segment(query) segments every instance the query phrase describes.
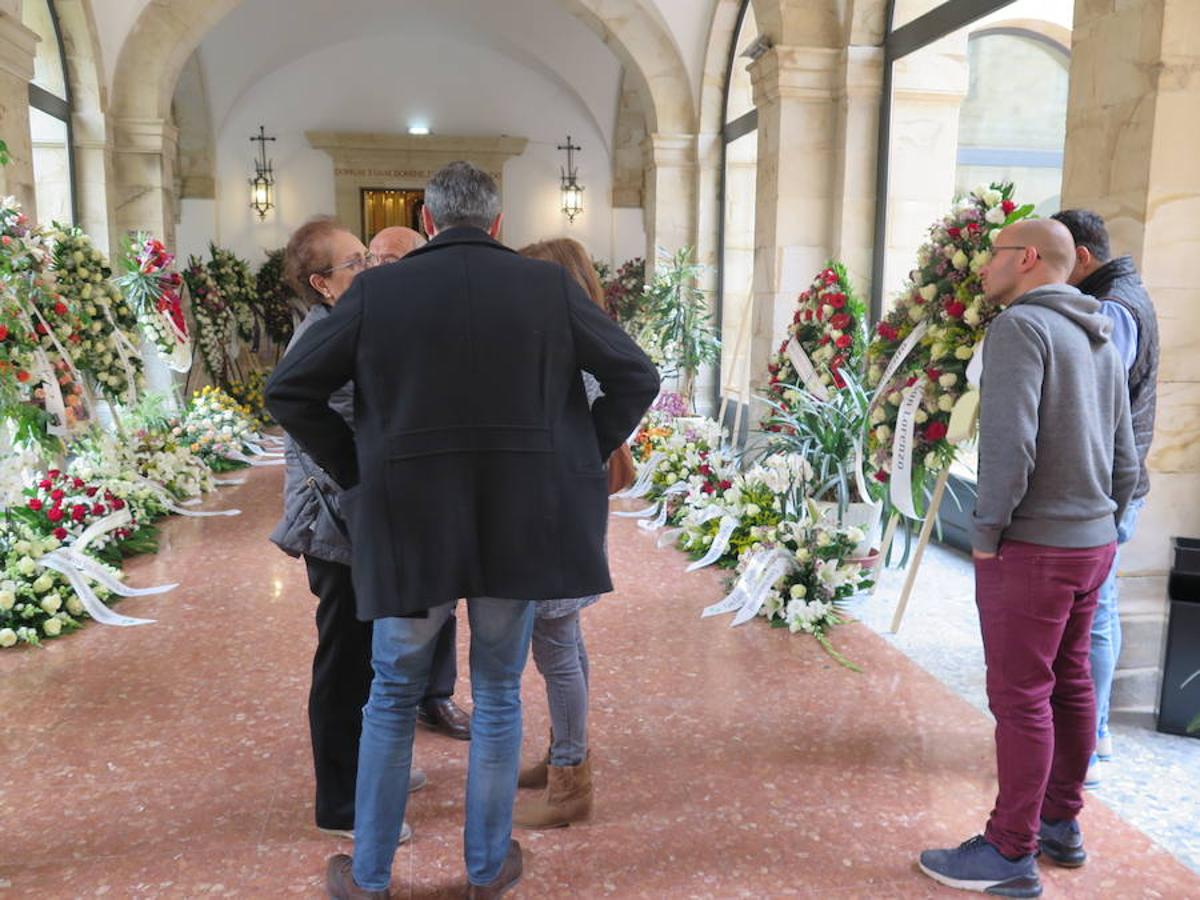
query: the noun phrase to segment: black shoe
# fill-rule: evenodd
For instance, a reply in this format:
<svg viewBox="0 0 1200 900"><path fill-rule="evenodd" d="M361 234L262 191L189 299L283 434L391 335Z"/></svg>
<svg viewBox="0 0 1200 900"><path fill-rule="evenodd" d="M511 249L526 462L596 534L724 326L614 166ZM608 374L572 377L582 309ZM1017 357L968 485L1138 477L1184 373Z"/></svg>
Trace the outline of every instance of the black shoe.
<svg viewBox="0 0 1200 900"><path fill-rule="evenodd" d="M433 730L459 740L470 740L470 717L450 698L438 698L422 702L418 707L417 718L420 723Z"/></svg>
<svg viewBox="0 0 1200 900"><path fill-rule="evenodd" d="M1042 819L1040 825L1039 833L1040 853L1059 866L1070 868L1078 868L1086 863L1087 855L1084 849L1083 840L1077 820L1071 819L1052 822Z"/></svg>

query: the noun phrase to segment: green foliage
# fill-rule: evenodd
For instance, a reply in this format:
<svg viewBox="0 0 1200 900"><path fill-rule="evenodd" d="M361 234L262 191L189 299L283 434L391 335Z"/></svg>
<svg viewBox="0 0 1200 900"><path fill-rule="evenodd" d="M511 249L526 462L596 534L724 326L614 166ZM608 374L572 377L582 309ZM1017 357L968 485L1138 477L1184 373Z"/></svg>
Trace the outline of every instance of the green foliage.
<svg viewBox="0 0 1200 900"><path fill-rule="evenodd" d="M796 453L811 465L813 472L811 495L814 499L837 502L840 518L851 501L870 502L875 498L859 496L855 478L856 453L866 434L870 396L857 375L846 369L841 372L845 385L842 389L831 391L828 400L822 401L801 386L788 390L785 403L769 397L762 398L773 410L761 426L768 437L765 453Z"/></svg>
<svg viewBox="0 0 1200 900"><path fill-rule="evenodd" d="M718 362L720 355L720 337L709 310L709 297L696 284L706 267L694 261L693 248L685 247L672 256L661 250L653 280L646 289L646 322L639 334L641 344L661 367L665 376L679 377L681 393L693 403L695 380L701 366Z"/></svg>
<svg viewBox="0 0 1200 900"><path fill-rule="evenodd" d="M2 140L0 140L0 166L8 165L10 163L11 159L6 143Z"/></svg>
<svg viewBox="0 0 1200 900"><path fill-rule="evenodd" d="M173 426L176 416L171 410L172 400L168 395L162 392L147 392L139 401L137 406L128 411L128 419L133 427L143 429L152 433L165 433Z"/></svg>

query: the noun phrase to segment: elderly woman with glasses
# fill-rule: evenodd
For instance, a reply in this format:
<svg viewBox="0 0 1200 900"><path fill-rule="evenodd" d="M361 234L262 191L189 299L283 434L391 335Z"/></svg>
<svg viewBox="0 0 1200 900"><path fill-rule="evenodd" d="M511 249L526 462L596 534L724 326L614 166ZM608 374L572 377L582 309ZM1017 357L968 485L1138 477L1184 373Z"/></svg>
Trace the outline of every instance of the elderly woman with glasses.
<svg viewBox="0 0 1200 900"><path fill-rule="evenodd" d="M318 829L352 837L355 812L355 792L362 710L367 700L373 675L371 664L372 624L357 620L350 565L351 545L338 513L339 487L289 436L286 440L286 473L283 517L271 535L271 540L292 557L304 557L311 591L318 599L316 614L317 638L308 708L316 781L315 817ZM292 339L289 350L314 323L326 317L356 276L374 261L358 238L333 219L321 217L304 224L290 239L285 254L285 276L293 288L312 307ZM330 398L330 406L353 427L353 383L346 384ZM414 771L410 779L410 792L425 784L425 774ZM400 842L410 839L411 831L405 824Z"/></svg>

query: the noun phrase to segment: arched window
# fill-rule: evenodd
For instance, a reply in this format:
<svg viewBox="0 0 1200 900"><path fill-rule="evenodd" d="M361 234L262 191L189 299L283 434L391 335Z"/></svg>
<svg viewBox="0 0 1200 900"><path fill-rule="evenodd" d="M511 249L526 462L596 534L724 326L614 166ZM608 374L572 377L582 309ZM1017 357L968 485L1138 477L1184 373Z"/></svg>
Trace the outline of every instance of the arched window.
<svg viewBox="0 0 1200 900"><path fill-rule="evenodd" d="M26 0L22 5L23 24L38 35L34 78L29 87L30 120L36 204L36 221L43 224L54 221L73 225L77 218L74 184L74 163L71 96L64 49L57 14L52 0Z"/></svg>
<svg viewBox="0 0 1200 900"><path fill-rule="evenodd" d="M959 113L956 193L965 193L977 185L1007 180L1019 185L1022 198L1035 204L1038 216L1047 216L1059 210L1068 96L1069 50L1056 41L1023 28L998 27L971 33L968 44L969 87Z"/></svg>
<svg viewBox="0 0 1200 900"><path fill-rule="evenodd" d="M888 36L885 40L884 99L879 138L874 265L872 279L872 313L878 318L901 286L930 224L947 210L955 197L990 181L1012 180L1021 202L1034 202L1040 215L1055 211L1059 201L1066 125L1069 43L1075 0L894 0Z"/></svg>

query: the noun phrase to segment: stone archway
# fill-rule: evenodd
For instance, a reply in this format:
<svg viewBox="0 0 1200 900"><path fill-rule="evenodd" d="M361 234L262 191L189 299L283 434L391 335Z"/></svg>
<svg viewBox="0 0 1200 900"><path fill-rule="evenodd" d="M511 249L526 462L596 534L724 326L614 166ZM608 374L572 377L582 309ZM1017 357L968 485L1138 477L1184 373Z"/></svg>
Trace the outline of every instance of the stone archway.
<svg viewBox="0 0 1200 900"><path fill-rule="evenodd" d="M182 67L206 34L244 0L157 0L144 8L121 49L113 79L112 110L115 138L113 215L118 229L149 228L171 240L175 218L175 166L178 136L170 118L171 102ZM557 0L567 11L589 26L623 64L631 87L640 95L646 118L648 162L651 174L647 199L648 233L669 235L665 243L676 246L694 240L694 157L695 107L686 70L670 32L651 0ZM678 208L690 210L680 223Z"/></svg>
<svg viewBox="0 0 1200 900"><path fill-rule="evenodd" d="M91 235L101 249L109 250L111 218L108 197L108 188L111 176L111 148L106 96L100 62L100 52L94 15L89 0L58 0L55 4L65 51L67 75L71 91L75 162L75 187L80 226Z"/></svg>

